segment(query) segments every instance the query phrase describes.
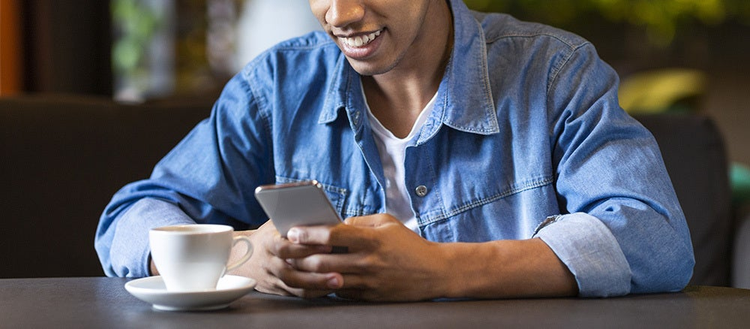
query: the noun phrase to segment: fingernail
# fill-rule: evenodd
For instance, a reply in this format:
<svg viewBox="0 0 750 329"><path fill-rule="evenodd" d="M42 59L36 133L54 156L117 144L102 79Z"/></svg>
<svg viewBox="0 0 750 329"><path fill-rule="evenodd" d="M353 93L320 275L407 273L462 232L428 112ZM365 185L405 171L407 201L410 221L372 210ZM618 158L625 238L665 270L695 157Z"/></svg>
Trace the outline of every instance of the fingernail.
<svg viewBox="0 0 750 329"><path fill-rule="evenodd" d="M327 283L328 287L328 288L335 289L339 288L340 287L340 283L338 277L334 277L336 276L333 277L328 279Z"/></svg>
<svg viewBox="0 0 750 329"><path fill-rule="evenodd" d="M299 242L299 235L300 233L298 229L294 228L291 228L287 233L287 239L292 242L296 243Z"/></svg>

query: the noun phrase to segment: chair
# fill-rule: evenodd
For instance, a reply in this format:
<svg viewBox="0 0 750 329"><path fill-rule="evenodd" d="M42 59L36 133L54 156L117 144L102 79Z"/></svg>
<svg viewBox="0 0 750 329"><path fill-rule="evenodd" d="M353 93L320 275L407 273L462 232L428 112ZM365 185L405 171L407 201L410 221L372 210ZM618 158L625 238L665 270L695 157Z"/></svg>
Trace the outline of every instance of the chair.
<svg viewBox="0 0 750 329"><path fill-rule="evenodd" d="M94 249L94 236L100 214L115 192L129 182L148 177L154 165L199 121L209 115L211 102L185 102L162 104L123 105L105 99L77 96L53 95L28 95L10 98L0 98L0 173L3 227L0 231L0 278L38 277L101 276L103 272Z"/></svg>

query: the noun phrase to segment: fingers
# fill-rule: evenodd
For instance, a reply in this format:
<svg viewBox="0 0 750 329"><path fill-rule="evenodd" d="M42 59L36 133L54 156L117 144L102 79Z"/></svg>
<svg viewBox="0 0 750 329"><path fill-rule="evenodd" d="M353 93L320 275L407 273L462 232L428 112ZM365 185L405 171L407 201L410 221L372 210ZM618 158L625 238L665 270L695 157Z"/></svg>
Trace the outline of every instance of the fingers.
<svg viewBox="0 0 750 329"><path fill-rule="evenodd" d="M333 247L320 244L308 244L304 245L292 243L287 239L280 236L280 235L270 219L255 232L258 236L250 238L256 246L260 245L270 254L278 257L282 259L293 258L299 258L318 253L328 253L332 252Z"/></svg>
<svg viewBox="0 0 750 329"><path fill-rule="evenodd" d="M272 224L267 223L250 236L257 249L241 274L251 277L257 280L256 290L267 293L308 298L314 298L330 294L332 290L340 287L342 282L341 274L316 273L308 273L295 269L286 260L300 258L320 253L329 254L333 248L329 246L315 246L294 244L279 235Z"/></svg>
<svg viewBox="0 0 750 329"><path fill-rule="evenodd" d="M275 277L269 276L275 280L269 284L261 285L259 284L254 288L258 291L263 293L280 295L283 296L294 296L304 298L316 298L325 296L330 294L333 292L330 290L313 290L298 288L292 288L287 285L282 281Z"/></svg>
<svg viewBox="0 0 750 329"><path fill-rule="evenodd" d="M287 234L287 240L298 244L317 245L342 246L357 249L357 247L364 248L373 248L378 246L379 239L376 238L377 233L375 229L393 225L398 226L404 226L399 220L387 214L377 214L367 216L346 218L345 225L325 226L317 226L295 227L289 230Z"/></svg>
<svg viewBox="0 0 750 329"><path fill-rule="evenodd" d="M399 254L398 246L403 245L402 241L411 241L412 235L405 235L403 231L414 234L399 221L387 214L349 218L345 225L296 227L289 230L287 237L283 238L276 232L265 240L269 261L263 266L268 268L268 276L278 280L273 284L277 289L296 296L319 296L335 291L348 298L375 300L384 297L376 295L387 290L383 286L389 279L384 278L383 273L389 273L388 255ZM331 254L333 246L348 247L348 253L340 254Z"/></svg>
<svg viewBox="0 0 750 329"><path fill-rule="evenodd" d="M367 258L363 258L363 254L351 253L344 254L318 254L303 258L287 260L289 265L298 270L306 272L327 273L333 272L340 273L360 273L371 272L377 270L378 266L370 263Z"/></svg>
<svg viewBox="0 0 750 329"><path fill-rule="evenodd" d="M272 238L265 240L264 247L270 254L282 259L297 258L302 258L315 254L326 253L324 254L330 253L333 249L333 247L320 244L304 244L292 243L287 239L280 236L278 232L274 232L274 236Z"/></svg>
<svg viewBox="0 0 750 329"><path fill-rule="evenodd" d="M275 240L269 250L273 255L282 259L291 259L302 258L317 254L327 254L332 252L333 248L332 246L320 245L307 245L291 243L290 241L279 237L279 239Z"/></svg>
<svg viewBox="0 0 750 329"><path fill-rule="evenodd" d="M335 291L337 297L354 300L379 301L385 301L392 298L393 294L390 296L383 291L379 286L373 284L373 281L363 276L355 275L347 275L343 277L346 284L341 288Z"/></svg>
<svg viewBox="0 0 750 329"><path fill-rule="evenodd" d="M287 287L294 288L300 288L312 291L328 291L341 288L343 284L343 277L337 273L320 273L300 271L291 266L285 261L278 258L272 258L270 264L267 265L267 270L282 283Z"/></svg>
<svg viewBox="0 0 750 329"><path fill-rule="evenodd" d="M293 243L303 245L315 245L338 246L349 247L349 250L355 249L370 248L374 247L377 240L372 238L374 233L371 229L349 225L338 225L334 226L319 226L295 227L289 230L287 234L287 239Z"/></svg>

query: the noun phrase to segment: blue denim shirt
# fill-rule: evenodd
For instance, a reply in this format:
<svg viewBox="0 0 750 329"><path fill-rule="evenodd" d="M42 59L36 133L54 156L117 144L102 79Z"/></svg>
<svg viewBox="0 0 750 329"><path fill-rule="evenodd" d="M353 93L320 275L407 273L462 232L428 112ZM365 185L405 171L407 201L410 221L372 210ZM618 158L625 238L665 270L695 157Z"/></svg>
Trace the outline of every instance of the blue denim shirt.
<svg viewBox="0 0 750 329"><path fill-rule="evenodd" d="M616 73L598 57L593 46L578 36L542 25L521 22L503 14L482 14L469 11L461 1L452 1L456 42L439 89L434 111L405 151L406 182L422 238L442 242L479 242L504 239L542 238L571 271L577 280L581 296L605 296L681 290L691 278L694 259L688 228L652 135L618 106L618 79ZM129 184L116 194L101 217L96 238L97 251L107 275L139 277L148 275L148 229L155 226L195 222L226 223L238 229L254 228L268 220L252 195L257 185L315 179L323 183L333 206L345 217L385 212L384 176L379 157L368 122L359 77L336 46L324 33L314 33L283 43L260 55L226 85L209 118L202 122L157 165L149 179Z"/></svg>

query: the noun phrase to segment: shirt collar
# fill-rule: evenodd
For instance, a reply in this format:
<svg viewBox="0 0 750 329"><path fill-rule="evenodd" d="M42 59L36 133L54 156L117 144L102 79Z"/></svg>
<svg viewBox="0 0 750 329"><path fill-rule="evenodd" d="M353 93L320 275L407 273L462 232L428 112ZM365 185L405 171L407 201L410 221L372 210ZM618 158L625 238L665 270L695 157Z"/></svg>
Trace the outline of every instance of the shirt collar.
<svg viewBox="0 0 750 329"><path fill-rule="evenodd" d="M439 87L434 112L425 124L419 140L425 140L436 133L441 124L462 131L486 135L500 132L490 86L489 74L486 61L486 41L481 25L462 1L450 0L454 21L454 47L444 76ZM357 119L352 122L351 118L361 118L364 113L358 113L366 110L363 97L359 91L361 87L358 73L349 65L344 56L340 54L335 77L329 87L323 110L319 118L319 123L329 123L336 119L341 109L345 109L353 126L357 126L362 121Z"/></svg>
<svg viewBox="0 0 750 329"><path fill-rule="evenodd" d="M322 111L319 118L318 123L323 124L333 122L337 117L340 109L347 108L351 111L355 110L353 106L347 106L347 104L352 102L355 97L361 98L358 93L352 92L356 90L361 90L358 73L353 70L343 54L339 50L339 54L336 66L336 71L333 76L333 80L329 85ZM362 99L356 104L364 104L364 100ZM359 108L365 109L360 106ZM354 86L351 84L357 84Z"/></svg>

